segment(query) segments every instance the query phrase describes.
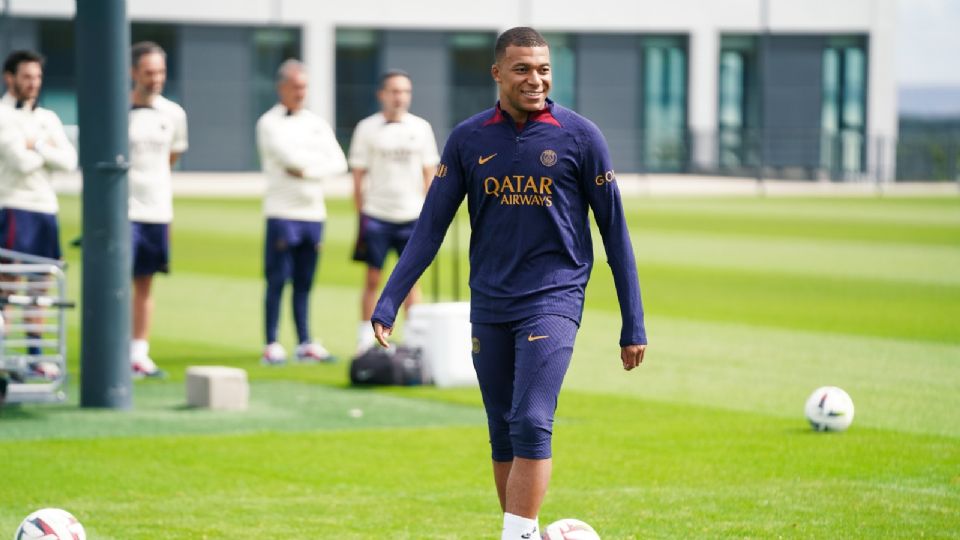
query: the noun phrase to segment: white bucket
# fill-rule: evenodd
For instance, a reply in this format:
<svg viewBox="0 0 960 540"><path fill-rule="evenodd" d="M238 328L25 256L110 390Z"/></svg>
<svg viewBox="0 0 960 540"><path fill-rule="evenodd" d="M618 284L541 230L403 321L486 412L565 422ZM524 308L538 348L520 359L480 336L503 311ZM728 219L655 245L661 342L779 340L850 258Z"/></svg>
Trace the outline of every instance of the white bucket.
<svg viewBox="0 0 960 540"><path fill-rule="evenodd" d="M421 348L424 360L435 385L439 387L462 386L474 386L478 385L472 359L472 346L471 325L469 321L470 306L467 302L419 304L411 306L404 331L405 341L408 346Z"/></svg>

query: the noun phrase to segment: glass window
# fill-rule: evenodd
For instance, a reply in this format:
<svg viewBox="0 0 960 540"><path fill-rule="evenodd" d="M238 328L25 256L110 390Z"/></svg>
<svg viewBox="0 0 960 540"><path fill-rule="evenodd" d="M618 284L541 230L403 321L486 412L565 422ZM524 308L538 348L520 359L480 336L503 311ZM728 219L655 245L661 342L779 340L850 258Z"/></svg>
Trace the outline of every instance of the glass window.
<svg viewBox="0 0 960 540"><path fill-rule="evenodd" d="M376 92L378 84L380 38L379 33L373 30L357 29L336 29L336 134L341 146L347 147L354 128L359 121L377 110Z"/></svg>
<svg viewBox="0 0 960 540"><path fill-rule="evenodd" d="M277 102L276 89L276 74L279 67L285 60L293 58L299 59L301 48L299 29L290 28L258 28L253 30L253 65L254 117L258 118Z"/></svg>
<svg viewBox="0 0 960 540"><path fill-rule="evenodd" d="M720 168L728 170L735 170L755 165L758 161L757 141L755 136L759 118L759 109L757 79L757 49L756 38L752 36L729 35L721 38L719 69L718 137Z"/></svg>
<svg viewBox="0 0 960 540"><path fill-rule="evenodd" d="M646 169L652 171L682 171L687 165L686 130L686 77L687 73L686 58L686 39L679 37L647 37L642 40L643 54L642 59L643 99L642 117L643 121L642 158Z"/></svg>
<svg viewBox="0 0 960 540"><path fill-rule="evenodd" d="M45 56L44 77L40 101L43 106L54 111L65 125L77 125L77 108L75 70L74 29L72 21L60 20L42 20L38 22L39 52Z"/></svg>
<svg viewBox="0 0 960 540"><path fill-rule="evenodd" d="M42 98L43 105L57 113L63 123L67 125L77 124L77 108L74 33L74 22L69 20L42 19L38 21L38 36L39 50L46 58ZM132 23L131 28L132 42L145 41L154 41L164 49L167 54L167 83L163 94L177 102L180 94L176 26L169 24L156 24Z"/></svg>
<svg viewBox="0 0 960 540"><path fill-rule="evenodd" d="M552 89L550 93L550 98L557 103L572 110L576 108L575 92L576 82L576 65L575 36L567 34L549 34L543 34L550 46L552 73Z"/></svg>
<svg viewBox="0 0 960 540"><path fill-rule="evenodd" d="M450 121L454 125L475 114L492 106L496 98L495 85L490 74L490 68L493 62L493 50L496 37L493 33L452 33L450 37L450 62L453 67L450 71L451 76L450 101Z"/></svg>
<svg viewBox="0 0 960 540"><path fill-rule="evenodd" d="M861 172L865 169L866 68L866 39L858 36L838 36L830 39L823 53L823 68L821 127L821 166L833 173L842 175Z"/></svg>

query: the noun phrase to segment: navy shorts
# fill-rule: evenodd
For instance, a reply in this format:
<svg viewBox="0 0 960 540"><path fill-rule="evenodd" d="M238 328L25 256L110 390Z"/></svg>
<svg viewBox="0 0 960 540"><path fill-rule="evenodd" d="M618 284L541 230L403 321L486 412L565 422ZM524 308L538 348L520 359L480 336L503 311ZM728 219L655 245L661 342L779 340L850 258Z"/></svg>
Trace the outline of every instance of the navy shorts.
<svg viewBox="0 0 960 540"><path fill-rule="evenodd" d="M578 324L571 319L557 315L541 315L510 323L488 324L473 323L473 359L487 415L493 461L510 461L515 457L530 459L546 459L551 457L552 427L560 389L572 355Z"/></svg>
<svg viewBox="0 0 960 540"><path fill-rule="evenodd" d="M142 276L148 276L158 273L169 273L169 225L165 223L155 223L131 222L131 230L133 265L133 275L137 277Z"/></svg>
<svg viewBox="0 0 960 540"><path fill-rule="evenodd" d="M394 223L381 220L361 214L358 237L353 257L354 260L364 262L370 267L381 269L390 250L396 250L398 257L402 253L412 233L416 220L402 223Z"/></svg>
<svg viewBox="0 0 960 540"><path fill-rule="evenodd" d="M305 280L311 281L316 267L323 236L323 222L268 218L266 228L264 271L268 281L284 282L289 279L301 277Z"/></svg>
<svg viewBox="0 0 960 540"><path fill-rule="evenodd" d="M58 215L10 208L0 209L0 240L4 248L33 255L59 260L62 256L59 239Z"/></svg>

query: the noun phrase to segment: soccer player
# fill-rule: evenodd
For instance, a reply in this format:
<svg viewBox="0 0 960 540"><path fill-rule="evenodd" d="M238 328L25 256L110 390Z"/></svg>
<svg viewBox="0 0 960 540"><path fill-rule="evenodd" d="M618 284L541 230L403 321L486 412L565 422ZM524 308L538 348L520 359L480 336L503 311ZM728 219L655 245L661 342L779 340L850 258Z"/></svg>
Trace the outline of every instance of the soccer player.
<svg viewBox="0 0 960 540"><path fill-rule="evenodd" d="M361 322L358 328L357 355L376 344L370 320L381 281L381 271L388 252L392 249L400 255L408 241L439 159L433 130L427 121L408 112L412 97L412 83L408 74L399 70L390 70L383 75L377 97L382 110L360 121L354 131L350 147L349 162L353 173L355 206L359 214L359 233L353 259L366 263L367 269L361 304ZM408 308L419 300L419 288L415 285L405 301Z"/></svg>
<svg viewBox="0 0 960 540"><path fill-rule="evenodd" d="M60 120L54 112L38 106L37 101L42 84L44 58L35 52L20 50L10 54L3 64L3 75L6 91L0 100L0 244L5 248L29 254L55 259L61 259L58 219L58 200L51 183L51 172L74 170L77 165L77 153L69 141ZM56 376L55 366L47 362L34 362L29 365L37 375L51 378ZM30 344L27 352L34 356L42 354L41 347ZM41 326L43 319L36 317L27 317L25 323ZM27 332L28 339L39 340L42 336L36 332Z"/></svg>
<svg viewBox="0 0 960 540"><path fill-rule="evenodd" d="M496 489L504 513L502 539L539 538L538 514L552 473L552 426L558 394L571 357L593 259L588 209L593 210L614 279L621 311L620 354L623 367L629 371L641 364L647 341L635 261L614 171L605 141L594 123L547 99L552 79L549 47L543 36L529 27L509 29L498 37L491 73L499 88L499 103L459 124L451 134L412 236L381 296L372 317L375 334L382 347L391 332L399 304L435 255L462 199L466 196L471 220L470 271L473 358L487 415Z"/></svg>
<svg viewBox="0 0 960 540"><path fill-rule="evenodd" d="M130 98L132 107L129 116L129 139L130 167L128 175L133 264L133 333L130 351L131 366L135 377L158 377L164 374L149 356L149 335L154 305L152 286L154 274L169 272L169 228L173 215L171 168L188 148L186 113L180 106L161 95L166 81L166 54L160 46L151 42L141 42L133 45L131 53L133 87Z"/></svg>
<svg viewBox="0 0 960 540"><path fill-rule="evenodd" d="M263 207L266 218L265 258L264 267L266 280L265 309L266 346L261 361L268 365L283 364L286 360L285 348L276 340L282 292L287 282L292 280L293 294L293 314L299 341L295 356L301 361L334 361L333 355L319 342L311 339L308 316L309 296L321 249L326 211L321 180L326 177L347 172L347 162L330 126L321 118L304 107L309 79L302 63L292 59L284 62L278 70L277 87L279 102L259 119L256 128L258 148L267 183Z"/></svg>

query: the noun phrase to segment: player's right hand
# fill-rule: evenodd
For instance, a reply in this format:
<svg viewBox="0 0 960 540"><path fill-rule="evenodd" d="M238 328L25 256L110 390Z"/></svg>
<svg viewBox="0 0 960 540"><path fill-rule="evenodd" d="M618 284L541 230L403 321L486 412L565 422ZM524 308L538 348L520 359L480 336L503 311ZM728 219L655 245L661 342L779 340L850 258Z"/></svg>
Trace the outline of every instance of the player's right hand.
<svg viewBox="0 0 960 540"><path fill-rule="evenodd" d="M629 371L637 367L642 363L647 345L633 344L621 348L621 359L625 370Z"/></svg>
<svg viewBox="0 0 960 540"><path fill-rule="evenodd" d="M389 338L392 333L392 327L387 327L378 322L374 321L372 324L373 326L375 337L378 343L384 348L389 348L389 344L386 339Z"/></svg>

